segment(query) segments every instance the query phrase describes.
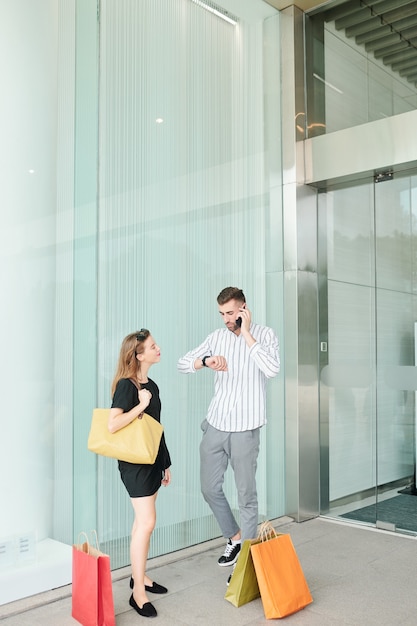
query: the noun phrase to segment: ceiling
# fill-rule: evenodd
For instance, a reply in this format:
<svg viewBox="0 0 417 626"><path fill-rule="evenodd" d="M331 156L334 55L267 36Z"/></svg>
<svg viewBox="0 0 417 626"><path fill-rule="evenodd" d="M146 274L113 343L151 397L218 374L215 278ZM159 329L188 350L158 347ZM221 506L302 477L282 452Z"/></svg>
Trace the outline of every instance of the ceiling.
<svg viewBox="0 0 417 626"><path fill-rule="evenodd" d="M365 48L366 52L371 54L411 83L417 87L417 0L351 0L323 11L322 14L326 22L334 22L336 30L343 31L348 38L354 38L356 44Z"/></svg>

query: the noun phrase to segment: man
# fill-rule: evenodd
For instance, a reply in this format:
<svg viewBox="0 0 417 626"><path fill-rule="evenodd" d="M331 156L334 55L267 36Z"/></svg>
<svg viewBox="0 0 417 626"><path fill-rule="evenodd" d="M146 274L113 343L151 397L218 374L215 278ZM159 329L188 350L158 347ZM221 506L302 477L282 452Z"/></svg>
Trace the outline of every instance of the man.
<svg viewBox="0 0 417 626"><path fill-rule="evenodd" d="M246 300L242 290L235 287L227 287L221 291L217 298L219 312L226 327L210 333L205 341L178 361L178 368L181 373L191 373L208 368L214 370L214 395L210 403L206 419L202 423L203 436L200 446L200 477L202 494L212 511L227 542L224 554L217 560L220 566L231 566L236 562L242 541L257 537L258 509L256 482L255 478L259 448L260 428L266 423L265 406L266 380L279 374L280 365L278 340L272 329L252 323L250 310L246 306ZM240 526L238 525L223 491L224 476L229 462L233 469L238 495Z"/></svg>

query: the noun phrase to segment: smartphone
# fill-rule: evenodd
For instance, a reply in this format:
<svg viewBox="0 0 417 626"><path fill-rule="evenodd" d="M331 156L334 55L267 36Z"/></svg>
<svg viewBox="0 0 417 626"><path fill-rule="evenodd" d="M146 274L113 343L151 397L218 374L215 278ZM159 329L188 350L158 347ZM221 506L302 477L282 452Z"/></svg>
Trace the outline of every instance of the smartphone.
<svg viewBox="0 0 417 626"><path fill-rule="evenodd" d="M236 320L236 325L239 327L241 327L242 323L242 318L240 317L239 316ZM241 308L246 308L244 304Z"/></svg>

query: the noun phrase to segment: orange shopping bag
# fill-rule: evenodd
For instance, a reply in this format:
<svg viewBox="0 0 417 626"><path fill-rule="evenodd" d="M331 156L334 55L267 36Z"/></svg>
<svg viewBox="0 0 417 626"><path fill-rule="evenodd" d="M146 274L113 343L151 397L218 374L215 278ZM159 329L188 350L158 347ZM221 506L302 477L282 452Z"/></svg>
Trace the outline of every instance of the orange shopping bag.
<svg viewBox="0 0 417 626"><path fill-rule="evenodd" d="M281 618L291 614L305 607L313 601L299 561L289 534L277 534L270 522L265 522L260 528L258 536L258 542L251 545L251 552L258 582L265 615L266 619Z"/></svg>
<svg viewBox="0 0 417 626"><path fill-rule="evenodd" d="M114 609L110 563L110 557L99 550L97 541L97 549L91 546L86 535L87 541L78 545L73 545L72 576L72 616L83 626L116 626Z"/></svg>

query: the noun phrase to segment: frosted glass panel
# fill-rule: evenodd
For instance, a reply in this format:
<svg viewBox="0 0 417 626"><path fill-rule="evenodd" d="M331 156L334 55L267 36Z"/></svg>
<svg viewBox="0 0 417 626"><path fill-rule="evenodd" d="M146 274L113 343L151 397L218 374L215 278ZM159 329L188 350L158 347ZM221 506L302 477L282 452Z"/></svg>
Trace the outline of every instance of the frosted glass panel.
<svg viewBox="0 0 417 626"><path fill-rule="evenodd" d="M404 377L401 373L400 366L414 366L414 327L413 304L416 300L415 296L382 289L378 293L377 320L378 329L377 348L377 386L378 390L377 403L378 427L378 485L384 485L414 475L414 412L415 392L407 388Z"/></svg>
<svg viewBox="0 0 417 626"><path fill-rule="evenodd" d="M327 208L328 240L327 245L328 275L329 279L367 285L374 285L374 278L373 205L373 186L368 184L327 193Z"/></svg>
<svg viewBox="0 0 417 626"><path fill-rule="evenodd" d="M378 209L376 216L376 246L377 272L377 283L379 287L410 293L412 288L412 222L410 210L411 195L410 190L410 179L407 177L379 183L375 187L375 199Z"/></svg>
<svg viewBox="0 0 417 626"><path fill-rule="evenodd" d="M0 73L2 78L0 159L1 165L1 219L0 244L2 301L1 327L3 412L0 464L1 519L0 524L0 605L71 583L71 561L73 493L72 437L72 336L69 330L72 320L72 302L67 285L72 283L71 243L72 235L70 213L73 185L73 128L66 127L65 120L74 120L73 93L67 82L73 71L74 50L69 43L74 37L74 12L71 3L23 0L3 0L0 4ZM24 364L24 374L18 375Z"/></svg>
<svg viewBox="0 0 417 626"><path fill-rule="evenodd" d="M375 403L373 379L374 363L374 316L373 289L329 280L328 289L329 315L329 365L322 370L322 381L328 389L329 407L329 497L331 501L370 488L375 484L376 464L376 445Z"/></svg>
<svg viewBox="0 0 417 626"><path fill-rule="evenodd" d="M181 377L176 368L177 360L221 323L215 297L227 285L242 286L256 321L268 323L268 298L277 303L277 294L267 293L266 273L269 260L268 224L279 207L277 195L271 196L267 181L281 166L274 158L266 165L264 141L265 131L272 119L264 114L264 67L279 63L278 44L272 41L265 54L264 37L276 32L270 19L266 30L262 20L273 11L260 1L258 13L244 1L241 20L235 27L188 0L102 0L100 18L100 66L98 256L98 396L100 405L109 406L110 386L121 340L126 334L141 327L149 328L162 350L162 362L150 372L160 388L166 437L172 460L173 483L158 494L158 521L151 545L152 556L219 536L219 528L201 495L199 481L199 447L202 423L213 391L210 372ZM108 542L113 568L126 563L132 515L131 506L113 462L100 459L98 471L98 523L101 536ZM269 484L270 468L264 443L258 465L260 515L283 514L283 448L273 464L275 475L279 475L281 487ZM225 484L233 508L238 509L233 477L229 472ZM268 91L279 93L279 74L269 73ZM273 430L283 447L282 417ZM284 402L275 392L270 410L277 415L276 401ZM272 130L267 139L278 146L280 138ZM278 273L273 283L280 284Z"/></svg>

